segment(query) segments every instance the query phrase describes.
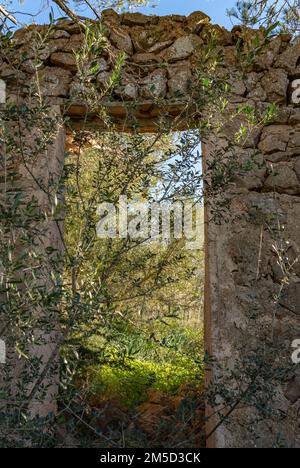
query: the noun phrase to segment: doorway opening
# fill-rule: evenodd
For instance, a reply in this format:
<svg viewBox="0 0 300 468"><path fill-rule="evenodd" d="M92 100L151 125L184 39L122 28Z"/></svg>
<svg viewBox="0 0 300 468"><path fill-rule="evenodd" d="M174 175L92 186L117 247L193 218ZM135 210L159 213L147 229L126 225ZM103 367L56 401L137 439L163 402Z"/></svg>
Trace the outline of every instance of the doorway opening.
<svg viewBox="0 0 300 468"><path fill-rule="evenodd" d="M92 434L82 425L73 437L85 436L88 442L107 447L205 447L204 424L204 354L203 331L204 265L204 228L201 142L199 130L151 133L94 132L75 137L69 149L65 170L66 176L66 256L65 283L77 303L64 312L73 318L72 333L64 349L65 373L72 374L71 397L73 414L84 411L85 422L95 430ZM74 423L72 417L68 422L70 426Z"/></svg>

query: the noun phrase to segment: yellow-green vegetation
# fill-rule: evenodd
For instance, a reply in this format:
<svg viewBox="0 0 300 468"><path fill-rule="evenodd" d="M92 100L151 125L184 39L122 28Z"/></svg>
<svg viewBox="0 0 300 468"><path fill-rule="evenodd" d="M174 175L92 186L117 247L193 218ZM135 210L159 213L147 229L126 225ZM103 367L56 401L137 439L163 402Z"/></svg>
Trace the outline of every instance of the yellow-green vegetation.
<svg viewBox="0 0 300 468"><path fill-rule="evenodd" d="M82 349L83 354L95 357L95 362L81 369L82 379L79 383L87 388L91 402L95 404L101 400L110 399L116 399L128 406L134 406L146 400L149 388L163 391L168 394L176 394L181 387L187 384L191 384L200 391L203 386L203 336L202 324L198 322L189 325L179 320L173 320L168 323L152 322L139 326L115 322L113 336L109 337L109 342L98 335L91 336L86 342Z"/></svg>

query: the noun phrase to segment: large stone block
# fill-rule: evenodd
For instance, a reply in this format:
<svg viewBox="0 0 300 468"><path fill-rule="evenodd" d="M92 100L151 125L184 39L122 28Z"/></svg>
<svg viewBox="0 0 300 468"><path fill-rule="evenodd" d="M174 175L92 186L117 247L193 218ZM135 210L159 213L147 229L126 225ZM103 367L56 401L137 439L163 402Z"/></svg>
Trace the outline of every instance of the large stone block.
<svg viewBox="0 0 300 468"><path fill-rule="evenodd" d="M167 88L167 79L166 70L162 69L157 69L141 81L140 91L140 95L144 98L148 99L155 98L163 98L166 96Z"/></svg>
<svg viewBox="0 0 300 468"><path fill-rule="evenodd" d="M282 306L292 313L300 316L300 281L298 282L293 282L293 281L285 287L282 293L280 300L280 305Z"/></svg>
<svg viewBox="0 0 300 468"><path fill-rule="evenodd" d="M296 173L299 180L300 182L300 157L298 158L297 158L294 165L294 169Z"/></svg>
<svg viewBox="0 0 300 468"><path fill-rule="evenodd" d="M110 40L114 46L115 45L120 51L123 51L130 55L132 55L133 51L133 46L131 38L129 34L125 31L120 28L115 28L111 30L110 36Z"/></svg>
<svg viewBox="0 0 300 468"><path fill-rule="evenodd" d="M270 103L285 104L287 100L288 78L286 71L282 69L273 69L269 71L262 77L261 84L267 95L267 98Z"/></svg>
<svg viewBox="0 0 300 468"><path fill-rule="evenodd" d="M299 60L300 54L300 38L298 37L278 58L276 61L276 67L279 67L285 70L291 74L292 74L296 73L298 68L298 72L300 72Z"/></svg>
<svg viewBox="0 0 300 468"><path fill-rule="evenodd" d="M137 25L140 26L144 26L150 23L157 23L158 21L158 17L152 16L154 17L144 15L140 13L136 12L138 13L124 13L121 17L121 22L124 24L128 26L133 26Z"/></svg>
<svg viewBox="0 0 300 468"><path fill-rule="evenodd" d="M50 59L50 63L55 66L75 72L77 71L77 65L74 54L62 52L56 52L51 55Z"/></svg>
<svg viewBox="0 0 300 468"><path fill-rule="evenodd" d="M188 63L183 64L178 66L170 67L168 69L168 73L169 77L168 84L169 94L170 96L185 97L188 90L188 86L192 79L192 73Z"/></svg>
<svg viewBox="0 0 300 468"><path fill-rule="evenodd" d="M300 183L293 169L289 166L283 163L273 165L272 172L267 178L264 184L264 188L269 191L272 191L294 195L300 194Z"/></svg>
<svg viewBox="0 0 300 468"><path fill-rule="evenodd" d="M69 93L69 89L72 78L72 75L70 71L62 68L52 66L54 67L46 67L39 71L40 86L42 94L46 96L60 96L67 97ZM35 77L32 77L32 83L35 84L36 82Z"/></svg>
<svg viewBox="0 0 300 468"><path fill-rule="evenodd" d="M282 152L286 151L288 144L289 140L289 136L291 129L291 127L283 125L271 125L264 128L261 137L259 145L259 149L264 153L269 154L275 152Z"/></svg>
<svg viewBox="0 0 300 468"><path fill-rule="evenodd" d="M197 47L200 47L204 42L196 35L192 34L190 35L181 37L176 40L173 45L172 45L167 49L161 53L161 58L166 61L173 62L186 59L186 58L190 57Z"/></svg>
<svg viewBox="0 0 300 468"><path fill-rule="evenodd" d="M271 42L266 44L259 53L255 56L253 60L254 68L259 71L268 69L272 66L280 51L282 41L280 36L274 38Z"/></svg>
<svg viewBox="0 0 300 468"><path fill-rule="evenodd" d="M207 25L210 21L210 17L208 16L204 13L200 11L198 11L191 13L187 18L188 29L189 29L191 33L195 34L199 34L203 28L206 23Z"/></svg>

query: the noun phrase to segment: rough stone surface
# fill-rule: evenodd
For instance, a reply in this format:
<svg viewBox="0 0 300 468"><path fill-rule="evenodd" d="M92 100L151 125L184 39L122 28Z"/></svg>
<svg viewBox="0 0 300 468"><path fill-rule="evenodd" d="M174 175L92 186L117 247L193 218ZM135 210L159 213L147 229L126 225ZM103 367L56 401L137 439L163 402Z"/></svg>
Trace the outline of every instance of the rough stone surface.
<svg viewBox="0 0 300 468"><path fill-rule="evenodd" d="M51 39L53 39L70 38L70 34L67 31L63 30L59 30L59 29L54 31L51 37L53 38Z"/></svg>
<svg viewBox="0 0 300 468"><path fill-rule="evenodd" d="M299 308L300 300L300 282L293 282L287 286L283 291L282 297L281 297L280 301L280 305L284 306L285 307L291 312L296 315L300 315L300 306Z"/></svg>
<svg viewBox="0 0 300 468"><path fill-rule="evenodd" d="M297 402L297 401L300 397L300 381L295 379L291 380L288 385L285 393L285 397L293 404Z"/></svg>
<svg viewBox="0 0 300 468"><path fill-rule="evenodd" d="M260 81L264 74L260 73L252 72L248 74L245 80L245 84L247 89L247 97L251 99L260 100L258 101L263 102L267 100L267 94L262 85Z"/></svg>
<svg viewBox="0 0 300 468"><path fill-rule="evenodd" d="M138 13L127 13L123 14L121 20L123 24L130 26L136 26L134 25L144 26L150 23L154 20L150 17L142 14L137 12Z"/></svg>
<svg viewBox="0 0 300 468"><path fill-rule="evenodd" d="M161 17L127 13L119 15L112 10L103 11L103 17L107 30L106 36L111 47L111 53L103 52L103 56L97 58L99 65L99 73L109 73L113 69L116 58L121 51L126 53L126 61L122 72L133 75L134 86L118 88L114 96L122 101L131 95L145 99L147 94L147 86L152 77L160 75L155 69L162 68L169 70L165 86L160 79L158 95L172 97L179 93L181 88L186 93L188 89L187 83L195 78L195 64L202 49L213 37L219 47L218 51L223 58L223 71L231 70L232 79L230 80L236 103L246 99L267 105L274 102L283 106L287 101L287 88L289 84L289 74L297 73L299 53L299 40L289 43L290 37L281 35L264 44L264 39L260 32L252 32L250 28L234 27L231 32L218 25L210 24L208 16L201 12L195 12L187 17L176 15ZM46 63L42 69L50 74L52 66L76 73L76 65L73 53L80 48L84 38L83 27L68 20L61 20L53 28L39 53L39 59ZM16 66L24 52L26 56L18 70L14 70L11 63L3 63L0 69L0 77L9 79L13 77L17 79L21 69L23 73L33 74L35 61L35 45L39 34L46 34L47 25L30 27L16 31L14 39L17 47L15 60ZM239 39L243 41L246 49L257 33L263 45L260 52L255 54L252 66L243 77L238 69L238 57L235 42ZM299 112L292 107L291 125L299 121ZM179 62L178 77L170 73L170 65ZM100 87L105 76L103 74L97 80ZM120 89L124 89L124 97L119 93ZM294 145L294 154L298 151ZM163 91L167 85L167 93ZM181 69L181 63L186 62ZM62 80L69 79L67 75ZM45 82L49 79L45 75Z"/></svg>
<svg viewBox="0 0 300 468"><path fill-rule="evenodd" d="M143 52L145 53L138 53L134 55L133 54L132 60L136 63L141 64L158 63L159 61L158 57L153 53L147 52Z"/></svg>
<svg viewBox="0 0 300 468"><path fill-rule="evenodd" d="M299 68L300 68L299 64L300 50L300 38L298 37L291 46L292 47L287 48L281 55L280 54L276 61L276 66L281 68L284 69L291 74L296 74L298 68L298 72L300 71Z"/></svg>
<svg viewBox="0 0 300 468"><path fill-rule="evenodd" d="M232 45L233 41L232 40L232 36L229 31L228 31L223 27L219 25L215 24L211 24L209 23L207 24L206 24L201 32L201 36L204 40L208 42L212 40L216 42L216 44L223 46L225 46Z"/></svg>
<svg viewBox="0 0 300 468"><path fill-rule="evenodd" d="M264 180L267 172L266 164L263 155L255 150L245 149L241 155L240 162L240 166L242 170L242 173L237 173L235 177L235 181L239 187L244 187L250 190L258 190L262 188L264 184Z"/></svg>
<svg viewBox="0 0 300 468"><path fill-rule="evenodd" d="M153 72L143 80L142 79L140 90L141 96L147 99L156 98L161 98L165 97L167 91L166 78L166 70L158 69Z"/></svg>
<svg viewBox="0 0 300 468"><path fill-rule="evenodd" d="M111 78L112 73L107 71L104 71L100 73L97 75L96 83L97 81L97 86L101 89L105 88L109 82Z"/></svg>
<svg viewBox="0 0 300 468"><path fill-rule="evenodd" d="M172 41L170 40L166 40L168 41L159 42L155 44L149 49L149 53L158 53L163 50L170 46L172 43Z"/></svg>
<svg viewBox="0 0 300 468"><path fill-rule="evenodd" d="M290 128L286 126L282 125L270 125L263 130L261 138L259 145L260 150L267 154L275 152L285 151L287 148L289 140L289 134Z"/></svg>
<svg viewBox="0 0 300 468"><path fill-rule="evenodd" d="M71 72L58 67L46 67L39 72L40 77L41 81L41 91L47 96L67 96L68 94L70 85L72 78Z"/></svg>
<svg viewBox="0 0 300 468"><path fill-rule="evenodd" d="M280 51L281 43L282 45L282 40L280 36L274 39L268 44L265 47L262 53L254 57L254 65L257 70L265 70L270 68L273 64Z"/></svg>
<svg viewBox="0 0 300 468"><path fill-rule="evenodd" d="M168 70L169 78L168 83L168 87L170 96L185 96L188 90L188 84L192 78L192 74L191 69L184 65L180 65L182 66L170 67Z"/></svg>
<svg viewBox="0 0 300 468"><path fill-rule="evenodd" d="M123 51L124 51L130 55L133 53L133 48L132 41L130 37L126 32L120 29L115 28L111 30L110 39L113 45L114 45L119 49Z"/></svg>
<svg viewBox="0 0 300 468"><path fill-rule="evenodd" d="M71 71L77 72L77 66L75 58L73 54L69 53L60 52L56 52L51 55L50 60L51 64L55 66L65 68Z"/></svg>
<svg viewBox="0 0 300 468"><path fill-rule="evenodd" d="M299 181L293 169L288 166L284 164L278 164L273 166L273 170L266 180L264 185L266 190L275 191L280 193L295 194L300 194L300 186Z"/></svg>
<svg viewBox="0 0 300 468"><path fill-rule="evenodd" d="M84 40L84 33L80 33L78 34L72 34L70 38L66 45L64 46L63 51L71 53L73 53L81 47Z"/></svg>
<svg viewBox="0 0 300 468"><path fill-rule="evenodd" d="M245 95L246 91L246 87L243 81L244 80L239 79L239 77L232 77L231 83L231 89L233 94L241 95L241 96ZM248 97L250 97L249 95Z"/></svg>
<svg viewBox="0 0 300 468"><path fill-rule="evenodd" d="M167 61L172 62L185 59L191 56L195 49L203 44L202 40L196 35L188 35L190 36L185 36L177 39L166 51L161 54L162 59Z"/></svg>
<svg viewBox="0 0 300 468"><path fill-rule="evenodd" d="M187 19L187 22L189 30L194 34L199 34L202 29L203 29L204 25L209 23L210 21L210 17L200 11L198 11L190 14Z"/></svg>
<svg viewBox="0 0 300 468"><path fill-rule="evenodd" d="M277 103L285 104L287 99L287 95L288 79L287 74L284 70L280 69L271 69L262 79L262 86L267 95L269 102L273 102Z"/></svg>
<svg viewBox="0 0 300 468"><path fill-rule="evenodd" d="M116 95L121 97L126 101L132 101L138 98L138 86L133 82L127 81L125 78L122 83L115 91Z"/></svg>
<svg viewBox="0 0 300 468"><path fill-rule="evenodd" d="M300 158L297 158L296 163L295 161L294 169L296 173L299 180L300 182Z"/></svg>

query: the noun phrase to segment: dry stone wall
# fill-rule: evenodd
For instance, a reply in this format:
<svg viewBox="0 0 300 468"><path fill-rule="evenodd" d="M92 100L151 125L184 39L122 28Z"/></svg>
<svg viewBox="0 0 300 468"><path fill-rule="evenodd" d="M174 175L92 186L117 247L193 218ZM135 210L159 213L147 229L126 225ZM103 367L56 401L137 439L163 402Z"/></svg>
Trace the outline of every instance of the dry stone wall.
<svg viewBox="0 0 300 468"><path fill-rule="evenodd" d="M99 107L105 105L121 130L156 131L159 117L162 113L176 119L199 84L197 77L201 52L213 39L221 60L215 77L225 77L232 86L229 109L235 111L242 103L262 112L275 102L279 111L268 125L258 125L250 138L232 144L243 119L239 116L228 120L219 133L212 129L203 148L207 168L219 149L229 165L233 146L242 166L249 162L247 171L236 170L230 184L224 188L224 197L231 201L230 216L220 225L211 220L212 212L207 208L206 247L206 347L226 371L234 370L239 361L239 372L250 375L255 362L257 376L252 383L258 395L270 393L276 422L270 422L266 414L263 422L255 426L253 421L258 415L255 404L264 406L263 398L254 402L251 394L232 415L209 439L208 446L227 447L300 446L299 412L300 408L300 384L299 365L291 363L292 341L300 337L300 115L298 86L300 77L300 38L293 39L286 33L265 41L262 30L255 31L237 26L231 31L210 23L210 19L202 12L196 12L187 17L176 15L166 17L146 16L139 13L118 14L108 9L102 18L111 52L97 57L98 70L91 80L97 91ZM8 101L30 96L37 80L34 71L36 56L35 45L37 34L45 38L38 51L40 90L53 106L60 106L75 127L87 113L87 103L74 98L80 85L74 54L83 44L84 34L79 24L64 20L55 24L47 35L48 26L34 26L15 32L14 56L0 55L0 79L5 82ZM120 81L108 98L103 98L101 92L110 78L120 50L126 54ZM262 47L249 64L240 60L240 51L245 52L256 35L261 35ZM263 353L278 370L270 377L258 358ZM99 117L92 110L87 116L91 126L102 126ZM194 113L192 122L187 118L177 126L197 125L202 116ZM229 376L226 389L236 392L238 384ZM134 124L128 117L128 104L133 103ZM279 373L280 364L291 370L284 377ZM208 433L218 421L210 418L208 425ZM252 356L251 366L245 356Z"/></svg>

